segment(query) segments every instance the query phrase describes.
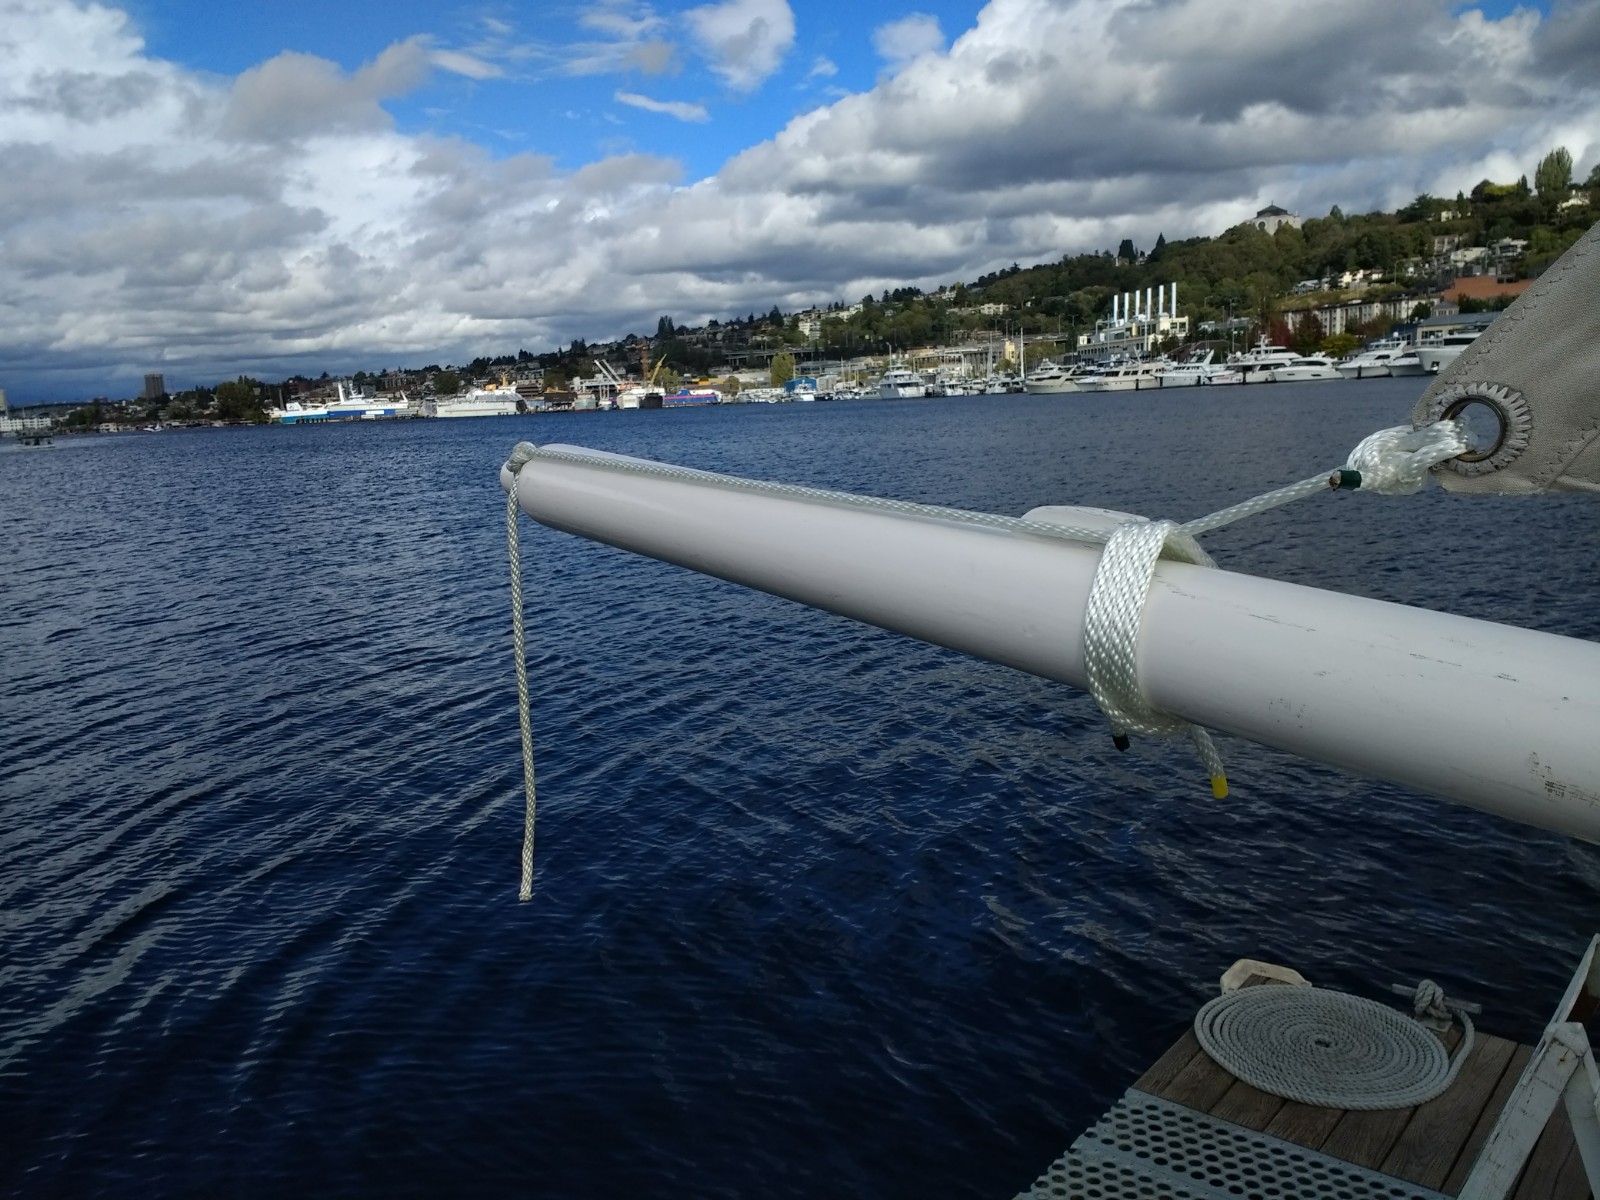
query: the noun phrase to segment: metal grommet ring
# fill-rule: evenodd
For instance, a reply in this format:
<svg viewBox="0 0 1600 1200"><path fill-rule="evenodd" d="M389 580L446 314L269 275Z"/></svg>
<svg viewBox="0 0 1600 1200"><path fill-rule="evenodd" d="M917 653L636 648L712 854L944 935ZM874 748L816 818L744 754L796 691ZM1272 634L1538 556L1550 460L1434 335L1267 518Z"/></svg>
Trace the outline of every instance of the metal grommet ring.
<svg viewBox="0 0 1600 1200"><path fill-rule="evenodd" d="M1456 461L1467 463L1483 462L1491 458L1504 444L1509 431L1507 417L1504 411L1497 405L1477 396L1465 396L1456 400L1443 410L1441 420L1454 420L1473 408L1486 408L1493 414L1497 423L1497 433L1493 444L1486 448L1465 451L1456 457Z"/></svg>
<svg viewBox="0 0 1600 1200"><path fill-rule="evenodd" d="M1429 402L1425 424L1457 418L1477 407L1487 408L1493 413L1498 423L1495 440L1490 446L1469 451L1438 465L1435 469L1465 476L1487 475L1507 467L1528 448L1532 431L1532 412L1522 393L1506 385L1486 382L1463 382L1441 389Z"/></svg>

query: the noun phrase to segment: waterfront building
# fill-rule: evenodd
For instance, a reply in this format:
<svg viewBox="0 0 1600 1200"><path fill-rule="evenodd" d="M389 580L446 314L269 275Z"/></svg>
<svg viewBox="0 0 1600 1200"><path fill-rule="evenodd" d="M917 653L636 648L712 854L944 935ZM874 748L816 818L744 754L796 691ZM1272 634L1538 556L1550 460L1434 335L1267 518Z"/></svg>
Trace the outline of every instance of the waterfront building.
<svg viewBox="0 0 1600 1200"><path fill-rule="evenodd" d="M1177 315L1176 282L1114 296L1110 318L1098 321L1093 332L1080 335L1078 339L1078 354L1083 360L1099 362L1119 357L1148 357L1155 353L1161 343L1170 340L1185 341L1189 333L1189 317Z"/></svg>
<svg viewBox="0 0 1600 1200"><path fill-rule="evenodd" d="M1409 296L1380 300L1357 299L1329 305L1286 310L1282 314L1283 321L1291 332L1298 331L1302 324L1315 317L1324 337L1358 329L1380 319L1398 323L1407 320L1420 302L1428 297Z"/></svg>

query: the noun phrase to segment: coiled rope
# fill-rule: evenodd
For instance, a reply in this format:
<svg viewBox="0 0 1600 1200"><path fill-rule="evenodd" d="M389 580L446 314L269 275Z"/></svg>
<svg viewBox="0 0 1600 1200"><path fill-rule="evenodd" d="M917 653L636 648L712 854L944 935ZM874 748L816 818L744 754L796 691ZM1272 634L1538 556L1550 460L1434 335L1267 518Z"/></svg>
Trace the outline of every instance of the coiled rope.
<svg viewBox="0 0 1600 1200"><path fill-rule="evenodd" d="M517 525L519 472L529 461L540 460L803 500L840 507L948 521L1076 542L1106 545L1088 599L1085 617L1085 658L1091 693L1110 724L1115 746L1127 749L1129 732L1166 737L1184 735L1192 741L1219 799L1227 795L1226 774L1209 732L1177 716L1154 709L1144 697L1138 683L1137 652L1139 625L1157 560L1164 557L1210 567L1216 565L1195 540L1198 535L1330 489L1361 490L1397 496L1418 491L1432 466L1473 449L1466 425L1448 419L1417 429L1405 426L1379 431L1360 442L1341 469L1287 485L1188 522L1152 521L1138 516L1110 531L726 475L681 466L518 443L505 465L513 477L506 511L513 598L513 626L523 747L526 806L521 899L530 899L535 800L531 729L528 707Z"/></svg>
<svg viewBox="0 0 1600 1200"><path fill-rule="evenodd" d="M1206 1003L1196 1016L1194 1030L1202 1049L1223 1068L1260 1091L1305 1104L1350 1110L1396 1109L1417 1106L1448 1089L1472 1049L1475 1035L1471 1019L1464 1011L1454 1011L1463 1026L1463 1039L1452 1058L1436 1035L1420 1023L1387 1006L1356 996L1307 986L1261 985L1226 993ZM1438 985L1424 979L1417 989L1417 1013L1450 1015Z"/></svg>

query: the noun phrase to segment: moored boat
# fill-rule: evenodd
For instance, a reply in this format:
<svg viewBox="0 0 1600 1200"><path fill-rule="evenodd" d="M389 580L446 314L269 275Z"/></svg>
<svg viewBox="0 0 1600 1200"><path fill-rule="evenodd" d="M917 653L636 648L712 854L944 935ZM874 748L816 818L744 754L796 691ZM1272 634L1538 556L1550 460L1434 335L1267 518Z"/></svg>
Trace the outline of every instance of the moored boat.
<svg viewBox="0 0 1600 1200"><path fill-rule="evenodd" d="M1086 375L1079 378L1079 387L1081 391L1095 392L1157 389L1162 386L1162 375L1173 366L1166 359L1112 367L1097 375Z"/></svg>
<svg viewBox="0 0 1600 1200"><path fill-rule="evenodd" d="M1273 368L1270 373L1272 382L1298 382L1334 380L1343 378L1336 365L1331 359L1319 356L1307 356Z"/></svg>
<svg viewBox="0 0 1600 1200"><path fill-rule="evenodd" d="M1435 374L1452 362L1481 335L1482 329L1450 333L1431 341L1420 342L1414 350L1424 373Z"/></svg>
<svg viewBox="0 0 1600 1200"><path fill-rule="evenodd" d="M1080 372L1076 366L1066 366L1046 360L1023 381L1023 391L1029 394L1062 394L1080 391L1078 380Z"/></svg>
<svg viewBox="0 0 1600 1200"><path fill-rule="evenodd" d="M904 367L890 367L880 379L877 390L878 397L886 399L897 398L921 398L927 394L927 386L920 375Z"/></svg>
<svg viewBox="0 0 1600 1200"><path fill-rule="evenodd" d="M1335 364L1338 371L1347 379L1358 379L1390 377L1390 363L1404 356L1410 347L1401 339L1381 339L1369 343L1360 351Z"/></svg>
<svg viewBox="0 0 1600 1200"><path fill-rule="evenodd" d="M491 388L476 388L464 394L438 397L424 401L423 412L425 416L454 418L465 417L516 415L518 397L513 389Z"/></svg>
<svg viewBox="0 0 1600 1200"><path fill-rule="evenodd" d="M1230 356L1228 364L1242 376L1240 382L1248 383L1273 382L1273 369L1290 364L1301 355L1285 347L1270 343L1263 338L1247 351Z"/></svg>

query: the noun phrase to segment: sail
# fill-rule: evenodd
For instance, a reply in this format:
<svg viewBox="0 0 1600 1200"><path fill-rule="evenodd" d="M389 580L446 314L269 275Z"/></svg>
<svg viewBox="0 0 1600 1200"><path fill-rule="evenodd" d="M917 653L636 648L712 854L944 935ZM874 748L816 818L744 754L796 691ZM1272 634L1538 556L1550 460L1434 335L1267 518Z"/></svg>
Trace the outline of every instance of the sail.
<svg viewBox="0 0 1600 1200"><path fill-rule="evenodd" d="M1418 427L1449 417L1463 417L1480 433L1478 449L1433 469L1445 489L1467 493L1535 493L1559 490L1600 491L1600 277L1600 227L1598 223L1561 257L1432 383L1412 413Z"/></svg>

